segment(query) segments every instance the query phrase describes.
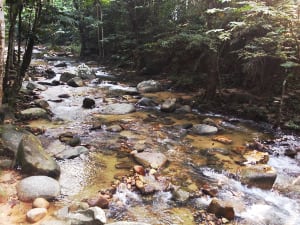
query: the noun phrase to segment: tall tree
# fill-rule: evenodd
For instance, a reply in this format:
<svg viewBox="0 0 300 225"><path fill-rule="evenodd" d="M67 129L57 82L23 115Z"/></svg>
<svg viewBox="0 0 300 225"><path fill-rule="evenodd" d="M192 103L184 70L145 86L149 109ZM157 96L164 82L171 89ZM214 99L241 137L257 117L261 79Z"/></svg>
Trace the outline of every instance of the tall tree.
<svg viewBox="0 0 300 225"><path fill-rule="evenodd" d="M3 78L5 69L4 62L5 41L5 28L4 11L4 0L0 0L0 108L2 104L3 92Z"/></svg>

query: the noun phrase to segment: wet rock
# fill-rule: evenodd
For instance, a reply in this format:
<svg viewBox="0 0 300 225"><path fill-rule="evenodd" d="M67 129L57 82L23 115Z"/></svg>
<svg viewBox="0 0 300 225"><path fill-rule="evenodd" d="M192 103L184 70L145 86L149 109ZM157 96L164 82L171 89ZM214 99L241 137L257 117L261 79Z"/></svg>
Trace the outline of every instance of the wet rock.
<svg viewBox="0 0 300 225"><path fill-rule="evenodd" d="M246 152L247 148L244 146L237 146L233 148L232 151L240 155L242 155Z"/></svg>
<svg viewBox="0 0 300 225"><path fill-rule="evenodd" d="M39 221L44 218L47 214L47 209L43 208L36 208L29 210L26 214L26 220L31 223L35 223Z"/></svg>
<svg viewBox="0 0 300 225"><path fill-rule="evenodd" d="M89 151L86 147L82 146L78 146L74 147L70 148L70 147L63 151L55 155L56 158L61 159L72 159L78 157L79 155L87 153Z"/></svg>
<svg viewBox="0 0 300 225"><path fill-rule="evenodd" d="M94 100L90 98L84 98L83 102L82 107L86 109L90 109L95 107L95 100Z"/></svg>
<svg viewBox="0 0 300 225"><path fill-rule="evenodd" d="M75 76L77 75L69 72L65 72L63 73L62 73L60 77L60 81L66 83L73 78L77 77Z"/></svg>
<svg viewBox="0 0 300 225"><path fill-rule="evenodd" d="M207 208L209 205L211 200L208 198L197 198L193 200L193 206L198 209L207 209Z"/></svg>
<svg viewBox="0 0 300 225"><path fill-rule="evenodd" d="M157 191L167 191L170 186L170 182L164 177L157 177L153 175L149 174L145 175L147 176L140 176L135 180L135 184L138 189L139 189L141 193L146 194L151 194Z"/></svg>
<svg viewBox="0 0 300 225"><path fill-rule="evenodd" d="M83 87L84 85L84 84L83 80L79 77L75 77L67 81L67 85L71 86L72 87Z"/></svg>
<svg viewBox="0 0 300 225"><path fill-rule="evenodd" d="M66 132L64 133L59 135L59 139L60 141L65 143L73 147L78 146L76 145L80 145L81 142L80 137L79 137L71 132Z"/></svg>
<svg viewBox="0 0 300 225"><path fill-rule="evenodd" d="M180 188L179 188L175 190L174 190L172 194L173 194L173 199L178 202L181 203L185 203L189 200L190 196L190 193Z"/></svg>
<svg viewBox="0 0 300 225"><path fill-rule="evenodd" d="M44 118L48 119L49 116L46 110L41 108L36 107L27 109L21 111L20 114L22 117L27 119L32 118Z"/></svg>
<svg viewBox="0 0 300 225"><path fill-rule="evenodd" d="M135 108L134 105L130 104L122 103L114 103L116 104L111 104L102 108L100 111L100 113L104 114L108 114L117 115L126 114L130 113L135 112Z"/></svg>
<svg viewBox="0 0 300 225"><path fill-rule="evenodd" d="M34 101L35 105L36 105L41 108L44 109L49 109L49 104L46 100L40 99L38 99Z"/></svg>
<svg viewBox="0 0 300 225"><path fill-rule="evenodd" d="M101 195L98 195L100 196L90 199L89 198L87 202L90 208L91 207L95 207L95 206L99 207L103 209L108 209L109 205L109 200L105 197Z"/></svg>
<svg viewBox="0 0 300 225"><path fill-rule="evenodd" d="M218 217L223 217L229 220L233 220L235 216L234 210L232 206L228 205L224 202L215 198L213 198L207 209L208 212L211 213L215 214Z"/></svg>
<svg viewBox="0 0 300 225"><path fill-rule="evenodd" d="M69 214L68 217L71 220L71 224L74 225L101 225L105 224L107 220L105 214L105 212L99 207L92 207L86 210L80 210Z"/></svg>
<svg viewBox="0 0 300 225"><path fill-rule="evenodd" d="M43 91L47 90L47 87L44 86L37 83L31 82L29 82L26 87L27 89L32 90L38 90Z"/></svg>
<svg viewBox="0 0 300 225"><path fill-rule="evenodd" d="M194 127L192 128L194 133L201 135L210 135L214 134L218 132L218 128L210 125L202 124L197 124L192 126Z"/></svg>
<svg viewBox="0 0 300 225"><path fill-rule="evenodd" d="M160 110L163 112L168 112L166 113L174 112L176 108L176 98L169 98L163 102L160 107Z"/></svg>
<svg viewBox="0 0 300 225"><path fill-rule="evenodd" d="M68 98L72 97L68 94L61 94L57 96L60 98Z"/></svg>
<svg viewBox="0 0 300 225"><path fill-rule="evenodd" d="M148 81L143 81L138 84L137 87L138 91L143 93L156 92L160 91L162 90L162 86L161 85L158 81L152 80L146 80Z"/></svg>
<svg viewBox="0 0 300 225"><path fill-rule="evenodd" d="M56 86L61 85L60 81L56 80L54 80L51 82L51 86Z"/></svg>
<svg viewBox="0 0 300 225"><path fill-rule="evenodd" d="M295 158L297 156L298 152L296 149L287 149L286 151L285 149L284 155L290 157L291 158Z"/></svg>
<svg viewBox="0 0 300 225"><path fill-rule="evenodd" d="M112 86L108 88L108 93L110 96L131 95L135 95L139 94L139 93L137 89L138 88L132 87L126 87L116 86Z"/></svg>
<svg viewBox="0 0 300 225"><path fill-rule="evenodd" d="M142 98L135 104L139 106L150 107L154 107L158 105L155 101L149 98L145 97Z"/></svg>
<svg viewBox="0 0 300 225"><path fill-rule="evenodd" d="M23 172L31 175L45 175L56 178L60 176L60 168L56 162L44 149L39 139L32 134L28 135L27 134L23 136L21 141L19 145L17 157L17 162L20 166Z"/></svg>
<svg viewBox="0 0 300 225"><path fill-rule="evenodd" d="M257 164L261 163L262 164L266 164L269 160L269 154L266 152L261 152L254 150L253 151L249 151L244 154L243 156L247 161L246 160L245 164Z"/></svg>
<svg viewBox="0 0 300 225"><path fill-rule="evenodd" d="M44 176L32 176L24 179L19 182L17 186L17 193L19 200L26 202L28 202L32 201L37 198L53 199L53 198L57 197L60 193L60 186L58 182L54 179L50 177Z"/></svg>
<svg viewBox="0 0 300 225"><path fill-rule="evenodd" d="M83 63L76 68L77 75L81 78L85 80L91 80L96 78L96 76L95 75L90 67Z"/></svg>
<svg viewBox="0 0 300 225"><path fill-rule="evenodd" d="M114 132L120 132L124 129L119 125L110 125L112 126L108 126L106 129L107 131Z"/></svg>
<svg viewBox="0 0 300 225"><path fill-rule="evenodd" d="M248 165L245 167L241 167L241 171L239 175L242 183L251 186L257 187L263 189L271 189L276 179L277 175L276 170L272 167L271 166L258 164L259 165Z"/></svg>
<svg viewBox="0 0 300 225"><path fill-rule="evenodd" d="M49 79L53 79L56 75L56 74L51 68L47 68L49 69L45 70L45 78Z"/></svg>
<svg viewBox="0 0 300 225"><path fill-rule="evenodd" d="M55 64L54 63L54 67L67 67L67 63L65 62L59 62Z"/></svg>
<svg viewBox="0 0 300 225"><path fill-rule="evenodd" d="M132 222L122 221L118 221L120 222L116 222L107 224L108 225L151 225L151 224L140 222Z"/></svg>
<svg viewBox="0 0 300 225"><path fill-rule="evenodd" d="M103 128L102 127L102 123L100 121L96 121L92 124L92 128L91 126L90 130L95 130Z"/></svg>
<svg viewBox="0 0 300 225"><path fill-rule="evenodd" d="M215 137L211 140L219 142L223 144L229 145L230 143L231 145L233 141L227 137L223 136L217 136Z"/></svg>
<svg viewBox="0 0 300 225"><path fill-rule="evenodd" d="M42 198L36 198L33 202L32 207L35 208L43 208L48 209L50 206L50 204L46 199Z"/></svg>
<svg viewBox="0 0 300 225"><path fill-rule="evenodd" d="M133 168L136 173L140 175L145 176L145 170L143 166L138 165L134 165L134 167Z"/></svg>
<svg viewBox="0 0 300 225"><path fill-rule="evenodd" d="M133 155L136 161L146 167L159 168L163 167L167 162L167 158L164 154L157 152L139 152L141 153L136 153Z"/></svg>

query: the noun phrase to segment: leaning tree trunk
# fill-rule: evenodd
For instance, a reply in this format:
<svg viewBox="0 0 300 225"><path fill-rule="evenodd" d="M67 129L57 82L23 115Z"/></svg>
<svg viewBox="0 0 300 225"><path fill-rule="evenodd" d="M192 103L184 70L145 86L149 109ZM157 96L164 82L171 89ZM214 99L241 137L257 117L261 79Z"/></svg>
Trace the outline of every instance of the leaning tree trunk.
<svg viewBox="0 0 300 225"><path fill-rule="evenodd" d="M5 29L4 12L4 7L3 9L4 4L4 0L0 0L0 108L2 104L3 94L3 80L5 68L4 64L4 60L5 42Z"/></svg>

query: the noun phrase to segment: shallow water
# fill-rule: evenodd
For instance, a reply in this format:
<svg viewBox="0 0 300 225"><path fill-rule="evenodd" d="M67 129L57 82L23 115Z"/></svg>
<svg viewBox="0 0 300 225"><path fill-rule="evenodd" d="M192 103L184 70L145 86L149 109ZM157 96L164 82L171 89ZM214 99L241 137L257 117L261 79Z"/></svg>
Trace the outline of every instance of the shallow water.
<svg viewBox="0 0 300 225"><path fill-rule="evenodd" d="M39 95L46 100L57 99L59 94L68 94L72 97L59 102L48 101L54 116L52 122L41 120L30 122L31 126L45 128L46 132L41 137L47 147L63 132L70 131L80 136L83 145L89 146L90 150L88 154L70 160L58 161L62 171L60 182L62 189L62 201L80 201L94 196L100 191L110 187L115 181L116 175L132 174L132 167L136 162L130 157L129 152L138 149L155 149L165 154L169 160L169 164L160 173L171 178L173 184L180 186L192 193L199 192L205 183L219 190L217 196L233 205L237 216L235 223L240 224L278 224L295 225L300 224L300 208L299 187L291 184L300 173L299 158L292 159L283 155L284 148L300 146L299 137L279 135L289 143L280 141L268 147L279 154L271 154L268 164L276 169L278 174L273 190L263 190L256 188L248 188L232 176L238 172L244 159L232 149L244 147L256 140L270 139L273 135L253 122L228 122L221 115L203 114L193 110L191 113L179 114L161 113L159 107L147 108L137 108L137 112L125 115L103 115L99 113L101 108L110 103L130 101L134 103L138 100L130 96L122 96L112 97L107 95L107 87L127 87L124 83L112 84L105 81L99 84L95 84L79 88L73 88L65 85L51 86ZM117 190L114 198L120 200L125 208L112 204L108 213L111 221L123 219L134 220L154 224L196 224L193 217L193 213L199 210L191 201L187 204L178 204L173 200L171 192L159 192L150 197L145 197L138 193L123 188ZM212 140L212 136L198 136L181 127L185 124L197 124L208 117L226 129L219 134L232 139L233 143L228 146ZM154 99L159 103L170 96L188 100L193 93L158 92L144 95ZM84 97L90 97L96 100L96 107L92 109L83 109L81 105ZM107 132L107 127L115 124L123 126L122 132ZM124 163L130 165L131 169L116 169L117 163ZM101 129L90 131L94 122L101 122ZM111 75L102 71L97 74L103 77ZM206 205L209 200L206 195L202 200ZM68 70L74 70L74 66L69 66ZM64 72L59 67L56 72Z"/></svg>

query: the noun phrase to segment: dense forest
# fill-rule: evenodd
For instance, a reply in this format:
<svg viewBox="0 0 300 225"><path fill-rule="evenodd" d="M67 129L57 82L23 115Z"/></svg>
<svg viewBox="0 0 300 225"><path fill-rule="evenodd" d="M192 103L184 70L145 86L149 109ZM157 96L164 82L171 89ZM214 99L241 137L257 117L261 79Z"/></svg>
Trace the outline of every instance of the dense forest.
<svg viewBox="0 0 300 225"><path fill-rule="evenodd" d="M172 88L193 91L199 91L199 95L195 96L195 105L202 109L237 112L238 116L246 116L252 119L269 121L280 126L283 119L288 127L299 129L300 119L296 112L300 111L299 96L300 29L299 0L276 0L254 1L226 0L116 0L7 0L4 6L5 13L7 56L3 73L4 103L12 102L24 79L30 63L34 46L42 44L54 49L61 48L72 52L82 59L97 59L99 63L135 72L139 76L155 76L172 79ZM1 29L5 22L1 19Z"/></svg>

